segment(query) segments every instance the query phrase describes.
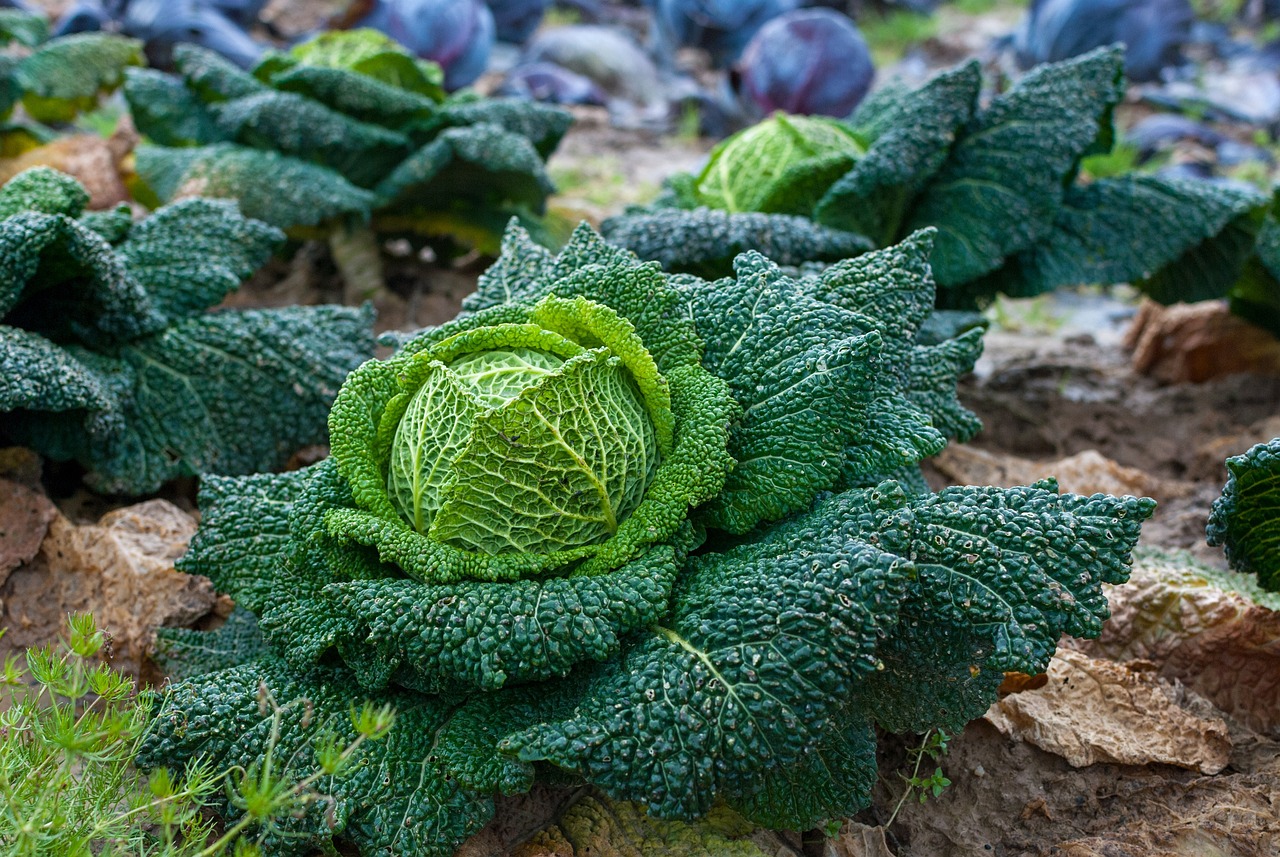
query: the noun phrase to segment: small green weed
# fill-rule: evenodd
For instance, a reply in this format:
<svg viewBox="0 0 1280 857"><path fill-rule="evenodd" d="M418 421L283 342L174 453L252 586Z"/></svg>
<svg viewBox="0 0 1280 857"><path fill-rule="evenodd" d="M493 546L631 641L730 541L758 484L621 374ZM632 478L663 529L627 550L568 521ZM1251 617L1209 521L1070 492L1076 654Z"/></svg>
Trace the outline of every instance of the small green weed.
<svg viewBox="0 0 1280 857"><path fill-rule="evenodd" d="M877 67L890 65L902 59L908 49L934 36L937 32L938 24L933 17L902 10L896 10L884 15L869 15L859 20L858 25L866 39Z"/></svg>
<svg viewBox="0 0 1280 857"><path fill-rule="evenodd" d="M907 786L884 827L891 826L897 815L908 799L914 795L921 804L940 795L952 783L943 773L940 766L935 766L934 772L927 776L920 776L921 768L926 758L937 763L946 753L952 736L940 729L930 729L923 737L920 745L908 751L908 762L914 761L912 773L909 777L900 775Z"/></svg>

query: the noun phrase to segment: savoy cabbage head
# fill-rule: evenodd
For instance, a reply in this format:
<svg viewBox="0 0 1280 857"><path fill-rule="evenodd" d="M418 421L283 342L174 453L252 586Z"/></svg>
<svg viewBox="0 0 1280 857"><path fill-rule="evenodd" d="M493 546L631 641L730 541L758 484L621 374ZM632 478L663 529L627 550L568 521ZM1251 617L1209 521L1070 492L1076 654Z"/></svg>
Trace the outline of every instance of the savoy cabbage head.
<svg viewBox="0 0 1280 857"><path fill-rule="evenodd" d="M978 425L955 398L955 381L978 357L980 330L949 337L920 332L933 304L930 231L798 280L756 252L739 256L733 277L713 282L666 274L582 227L556 256L514 226L461 318L407 337L388 360L367 362L348 377L330 413L332 457L302 472L205 480L202 524L182 567L206 575L259 618L259 640L246 616L213 637L182 631L168 641L172 667L186 677L168 691L141 756L142 764L179 766L203 755L249 767L279 735L275 758L306 768L315 753L310 729L345 731L349 703L370 695L401 711L390 741L371 746L358 774L332 782L328 817L300 818L270 853L303 854L338 837L365 854L447 855L492 814L494 795L527 791L537 779L586 781L664 817L693 818L722 801L758 824L804 829L866 806L875 776L875 729L956 728L988 707L1006 671L1043 672L1061 634L1096 635L1108 613L1101 583L1122 581L1150 499L1061 495L1052 481L1014 489L963 487L928 493L917 464ZM258 707L260 687L287 703L280 724Z"/></svg>
<svg viewBox="0 0 1280 857"><path fill-rule="evenodd" d="M1132 282L1158 301L1197 300L1225 295L1244 271L1264 216L1266 200L1250 190L1148 174L1129 174L1088 181L1080 176L1083 158L1110 151L1114 141L1112 111L1123 95L1122 52L1114 47L1034 70L984 105L980 100L982 82L977 61L940 74L917 89L891 84L871 94L845 121L775 115L719 144L701 174L674 176L665 195L648 209L635 209L603 224L606 238L672 270L716 277L728 273L738 250L765 235L773 244L771 257L783 264L836 260L860 251L852 247L886 247L925 227L938 230L933 261L941 306L970 306L999 292L1020 297L1074 284Z"/></svg>
<svg viewBox="0 0 1280 857"><path fill-rule="evenodd" d="M84 212L89 193L73 178L44 167L20 173L0 189L0 438L32 447L53 460L75 460L87 467L94 488L109 493L138 494L153 491L168 479L202 472L237 474L280 468L302 446L324 442L324 418L345 374L373 352L371 310L316 307L207 313L267 259L284 236L271 226L243 217L230 202L192 198L166 206L135 223L127 206L108 212Z"/></svg>
<svg viewBox="0 0 1280 857"><path fill-rule="evenodd" d="M1255 574L1262 588L1271 592L1280 591L1280 437L1267 442L1256 444L1244 453L1227 459L1228 480L1221 495L1214 503L1206 530L1208 544L1224 548L1228 562L1235 571Z"/></svg>
<svg viewBox="0 0 1280 857"><path fill-rule="evenodd" d="M283 229L304 233L308 227L372 221L376 230L455 242L495 252L506 221L515 215L535 227L552 187L543 163L567 128L571 117L557 109L523 101L481 98L463 93L445 98L438 66L415 58L391 39L370 29L325 33L286 52L270 52L248 73L209 51L189 45L174 50L177 78L151 70L131 70L124 89L138 129L150 142L137 150L137 171L143 185L161 202L195 193L236 199L246 214Z"/></svg>

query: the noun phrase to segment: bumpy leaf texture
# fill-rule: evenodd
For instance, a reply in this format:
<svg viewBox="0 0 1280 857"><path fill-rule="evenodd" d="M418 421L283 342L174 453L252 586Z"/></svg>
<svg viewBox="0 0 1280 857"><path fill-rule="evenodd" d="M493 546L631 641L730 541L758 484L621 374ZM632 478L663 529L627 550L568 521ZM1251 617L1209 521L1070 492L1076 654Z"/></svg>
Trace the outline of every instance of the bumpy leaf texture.
<svg viewBox="0 0 1280 857"><path fill-rule="evenodd" d="M917 494L886 478L946 443L930 414L968 431L973 419L954 400L955 374L976 357L978 331L962 321L922 329L933 303L928 258L933 232L798 279L755 253L741 256L736 279L708 283L664 274L582 227L557 257L514 227L460 320L410 336L388 362L366 364L346 385L331 416L333 458L298 473L208 481L202 528L184 562L256 613L271 655L181 682L166 699L142 761L181 767L203 750L221 764L244 763L261 751L262 719L246 691L259 678L326 711L364 694L422 713L401 736L403 782L334 784L340 809L332 834L374 854L363 818L387 802L418 801L401 834L451 844L484 821L492 794L524 791L538 778L580 777L615 799L640 801L657 818L693 818L725 803L754 823L803 830L866 806L875 780L875 729L957 728L990 706L1005 671L1043 672L1062 634L1096 635L1108 613L1102 583L1123 581L1150 499L1063 495L1052 482L1011 489L967 487ZM583 555L449 553L428 546L388 498L385 420L419 356L438 358L509 323L548 322L545 307L583 307L594 301L627 320L670 388L674 440L633 519L650 503L642 539L616 536ZM249 630L234 627L193 660L197 670L256 651ZM508 508L487 523L495 528L518 513ZM305 765L302 739L289 738Z"/></svg>
<svg viewBox="0 0 1280 857"><path fill-rule="evenodd" d="M1261 586L1268 591L1280 591L1280 437L1267 443L1257 444L1244 453L1227 459L1228 481L1221 495L1214 503L1207 527L1208 544L1224 547L1228 561L1234 570L1256 574Z"/></svg>
<svg viewBox="0 0 1280 857"><path fill-rule="evenodd" d="M635 209L604 224L609 239L673 270L714 277L729 274L732 255L724 238L744 232L769 244L767 255L783 264L798 256L818 262L856 253L857 239L882 248L923 227L937 228L932 263L941 307L974 307L1000 292L1023 296L1073 284L1131 282L1162 303L1222 296L1237 283L1240 307L1274 305L1271 279L1251 257L1268 201L1253 192L1151 175L1127 175L1084 184L1076 178L1083 156L1110 150L1113 143L1112 110L1123 92L1120 50L1100 49L1068 61L1037 68L981 109L977 99L982 84L976 62L942 73L915 91L893 83L872 94L845 123L849 133L865 144L865 150L842 166L821 150L797 161L797 148L750 128L723 144L721 157L743 163L719 165L719 172L759 176L760 193L738 192L733 198L766 200L745 210L699 191L706 178L676 177L651 209ZM753 169L754 163L783 159L792 164L785 171ZM710 223L719 223L718 241L704 241L698 233Z"/></svg>
<svg viewBox="0 0 1280 857"><path fill-rule="evenodd" d="M324 418L345 373L371 353L371 311L324 307L204 314L264 261L282 236L275 229L241 216L231 203L192 198L166 207L136 224L98 217L115 244L77 218L87 196L75 180L49 170L33 170L15 177L0 193L0 267L5 274L0 293L0 335L5 341L0 401L6 436L56 459L76 459L89 468L91 484L111 493L144 493L177 476L203 472L240 473L279 468L298 447L324 441Z"/></svg>
<svg viewBox="0 0 1280 857"><path fill-rule="evenodd" d="M515 214L534 224L553 188L543 162L566 130L571 117L555 109L528 102L457 96L444 100L430 68L395 43L369 30L327 33L286 53L270 53L248 73L208 51L185 45L174 51L179 79L140 71L131 74L124 89L140 131L156 145L140 147L137 160L138 175L158 202L196 194L237 199L245 213L290 231L368 218L377 212L380 231L450 237L488 252L496 249L504 223Z"/></svg>

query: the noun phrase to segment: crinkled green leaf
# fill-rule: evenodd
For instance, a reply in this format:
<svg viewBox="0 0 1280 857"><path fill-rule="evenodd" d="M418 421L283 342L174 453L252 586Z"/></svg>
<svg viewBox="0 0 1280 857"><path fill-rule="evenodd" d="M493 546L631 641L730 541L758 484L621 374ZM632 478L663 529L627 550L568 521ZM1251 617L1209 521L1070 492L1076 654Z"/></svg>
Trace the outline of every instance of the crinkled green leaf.
<svg viewBox="0 0 1280 857"><path fill-rule="evenodd" d="M134 224L133 211L129 204L122 202L112 209L86 212L79 217L78 221L89 230L96 233L110 244L117 245L129 236Z"/></svg>
<svg viewBox="0 0 1280 857"><path fill-rule="evenodd" d="M1255 248L1257 254L1246 262L1244 274L1234 285L1229 294L1230 303L1233 313L1252 323L1268 330L1275 336L1280 337L1280 220L1277 216L1277 204L1274 198L1257 234Z"/></svg>
<svg viewBox="0 0 1280 857"><path fill-rule="evenodd" d="M234 202L194 198L164 206L132 228L126 240L117 245L116 250L124 266L145 290L159 311L172 320L180 319L218 303L260 267L284 238L282 233L264 223L241 216Z"/></svg>
<svg viewBox="0 0 1280 857"><path fill-rule="evenodd" d="M578 772L616 798L646 802L652 812L668 818L703 815L718 797L793 828L806 829L822 819L788 814L788 809L812 811L813 804L792 802L782 788L771 802L761 785L779 769L800 763L817 745L858 678L875 669L877 641L891 626L912 565L864 544L849 541L839 527L814 517L806 531L785 530L738 549L694 558L678 586L673 615L626 651L619 662L600 669L580 684L579 701L571 718L532 727L503 742L524 760L545 760Z"/></svg>
<svg viewBox="0 0 1280 857"><path fill-rule="evenodd" d="M397 720L387 737L361 745L357 758L341 776L320 776L313 788L330 800L312 804L300 815L278 819L276 832L249 834L262 838L266 854L306 856L318 848L329 854L337 843L347 843L364 855L449 857L463 840L482 826L492 816L492 786L483 791L467 792L444 776L441 764L430 759L437 736L449 720L452 705L445 701L401 692L383 694L373 701L394 706ZM236 668L194 676L168 688L136 761L140 766L181 768L201 756L212 761L217 769L257 769L270 748L274 775L301 780L316 771L315 741L326 730L344 746L357 738L349 714L367 698L346 670L329 669L296 674L278 659L268 657ZM237 821L241 813L224 802L219 811L230 821ZM265 703L262 688L281 709L276 723L274 707ZM453 747L455 753L469 752L467 747ZM272 747L273 730L279 737Z"/></svg>
<svg viewBox="0 0 1280 857"><path fill-rule="evenodd" d="M832 261L858 255L872 249L872 243L861 235L827 228L802 217L791 215L750 213L733 213L706 208L692 210L670 209L646 213L626 214L608 219L601 226L602 233L608 241L632 251L642 258L658 261L666 271L691 273L713 278L732 274L732 259L742 253L753 249L780 265L797 265L807 261Z"/></svg>
<svg viewBox="0 0 1280 857"><path fill-rule="evenodd" d="M47 167L36 167L21 172L0 186L0 219L24 212L33 212L53 215L58 214L74 217L80 216L88 204L90 197L85 187L69 175Z"/></svg>
<svg viewBox="0 0 1280 857"><path fill-rule="evenodd" d="M1052 231L1035 245L1011 258L1004 268L966 288L983 295L999 291L1014 296L1029 296L1069 285L1132 282L1161 303L1188 302L1220 297L1237 278L1250 249L1264 200L1250 191L1198 181L1173 179L1155 175L1126 175L1068 188Z"/></svg>
<svg viewBox="0 0 1280 857"><path fill-rule="evenodd" d="M744 414L731 431L729 451L736 462L723 490L701 514L707 525L745 534L762 520L776 520L809 506L818 492L836 488L842 474L844 449L870 430L868 405L875 394L883 341L874 320L812 297L765 258L753 253L738 257L735 281L702 284L687 290L693 315L706 342L705 367L727 381Z"/></svg>
<svg viewBox="0 0 1280 857"><path fill-rule="evenodd" d="M280 468L299 447L323 442L326 410L346 373L371 353L371 312L329 306L201 315L120 348L116 358L99 358L97 369L114 398L122 425L109 437L90 436L76 455L90 471L89 482L103 492L137 494L152 491L169 478L203 472L232 474ZM39 412L9 416L15 436L38 451L50 451L50 440L62 437Z"/></svg>
<svg viewBox="0 0 1280 857"><path fill-rule="evenodd" d="M555 189L546 174L542 159L527 139L495 125L483 123L445 130L434 140L402 160L374 189L384 204L399 203L410 205L419 198L430 200L436 195L448 198L477 199L495 205L506 203L522 204L540 210L543 200Z"/></svg>
<svg viewBox="0 0 1280 857"><path fill-rule="evenodd" d="M295 93L266 90L215 104L212 109L217 127L237 142L254 148L275 151L283 155L326 166L357 186L372 187L410 152L410 142L404 135L377 125L357 120Z"/></svg>
<svg viewBox="0 0 1280 857"><path fill-rule="evenodd" d="M1244 453L1227 459L1228 481L1221 495L1214 503L1207 527L1208 544L1224 546L1229 564L1237 571L1256 574L1261 586L1268 591L1280 591L1280 437L1265 443L1257 444Z"/></svg>
<svg viewBox="0 0 1280 857"><path fill-rule="evenodd" d="M434 117L437 103L433 99L362 74L336 69L299 65L271 76L271 84L280 91L301 94L340 113L362 121L402 131L425 125Z"/></svg>
<svg viewBox="0 0 1280 857"><path fill-rule="evenodd" d="M157 628L156 648L152 655L170 681L178 681L239 666L259 659L269 651L260 631L256 616L238 604L223 625L213 631L198 631L185 628Z"/></svg>
<svg viewBox="0 0 1280 857"><path fill-rule="evenodd" d="M434 121L439 128L462 127L481 124L498 126L509 132L526 138L543 159L549 157L572 124L572 114L558 107L520 98L476 98L463 94L454 94L439 108Z"/></svg>
<svg viewBox="0 0 1280 857"><path fill-rule="evenodd" d="M348 72L386 84L402 91L428 97L435 101L443 100L443 73L437 64L417 60L399 43L379 31L368 28L352 30L332 30L294 46L282 59L289 63L288 68L300 67ZM254 73L261 76L271 67L270 56L255 68ZM278 83L276 74L269 74L272 84Z"/></svg>
<svg viewBox="0 0 1280 857"><path fill-rule="evenodd" d="M343 215L366 217L374 204L373 194L355 186L330 169L271 152L228 144L216 144L208 147L176 148L141 146L136 150L136 167L141 178L163 201L188 196L203 196L235 199L244 215L284 229L300 226L313 226Z"/></svg>
<svg viewBox="0 0 1280 857"><path fill-rule="evenodd" d="M0 324L0 412L26 410L50 412L81 411L88 413L106 411L115 405L114 394L94 370L76 359L73 353L30 331Z"/></svg>
<svg viewBox="0 0 1280 857"><path fill-rule="evenodd" d="M135 127L145 137L153 143L166 146L199 146L224 141L228 137L216 127L213 117L206 105L182 80L153 69L131 68L126 69L123 89Z"/></svg>
<svg viewBox="0 0 1280 857"><path fill-rule="evenodd" d="M34 48L47 40L49 32L48 22L45 17L16 8L0 8L0 45L6 45L14 42L27 47Z"/></svg>
<svg viewBox="0 0 1280 857"><path fill-rule="evenodd" d="M123 82L124 69L128 66L144 64L141 41L107 33L79 33L58 38L43 44L18 64L14 72L23 89L23 105L31 116L42 122L67 122L83 111L94 108L102 91L111 92Z"/></svg>
<svg viewBox="0 0 1280 857"><path fill-rule="evenodd" d="M270 607L271 590L277 573L293 552L290 536L290 517L293 505L304 489L310 471L302 470L279 474L260 474L238 477L226 477L209 474L201 478L199 498L202 525L176 566L183 572L208 577L219 592L230 595L239 605L260 615Z"/></svg>
<svg viewBox="0 0 1280 857"><path fill-rule="evenodd" d="M1122 52L1117 48L1100 49L1066 62L1042 66L1027 74L1011 91L999 96L973 120L951 150L950 156L911 208L907 229L934 226L939 230L932 262L937 280L944 289L959 285L998 268L1006 256L1024 250L1050 233L1063 198L1065 178L1071 176L1080 157L1098 137L1100 124L1107 120L1122 91Z"/></svg>
<svg viewBox="0 0 1280 857"><path fill-rule="evenodd" d="M881 247L899 235L903 220L914 197L945 162L953 143L976 109L981 80L979 64L974 61L938 75L914 92L891 84L868 96L848 122L872 143L852 169L832 184L811 212L814 219L825 226L867 235Z"/></svg>
<svg viewBox="0 0 1280 857"><path fill-rule="evenodd" d="M80 341L89 345L110 345L162 330L168 319L124 265L124 260L97 234L65 215L49 215L31 211L14 214L0 221L0 316L8 324L25 328L59 341Z"/></svg>
<svg viewBox="0 0 1280 857"><path fill-rule="evenodd" d="M214 51L189 43L184 43L174 47L173 58L174 65L189 87L203 103L211 104L252 95L265 91L268 87Z"/></svg>

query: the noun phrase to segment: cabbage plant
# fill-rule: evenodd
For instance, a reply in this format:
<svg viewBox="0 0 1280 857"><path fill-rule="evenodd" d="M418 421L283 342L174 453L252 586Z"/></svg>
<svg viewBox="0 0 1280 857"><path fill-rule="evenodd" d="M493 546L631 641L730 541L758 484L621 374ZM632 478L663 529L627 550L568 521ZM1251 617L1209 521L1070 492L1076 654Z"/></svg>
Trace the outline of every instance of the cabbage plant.
<svg viewBox="0 0 1280 857"><path fill-rule="evenodd" d="M981 330L947 336L921 330L932 306L931 231L797 280L756 252L739 256L733 277L714 282L667 274L582 227L556 256L515 226L459 319L406 337L389 359L365 363L346 379L329 416L332 457L299 473L204 480L201 526L182 567L208 576L248 611L219 633L169 632L165 645L177 682L167 691L139 762L180 767L206 757L251 768L269 751L277 765L303 766L350 733L349 705L366 697L397 706L396 728L348 775L325 783L332 803L270 832L272 854L304 854L340 839L362 854L446 855L491 817L495 795L525 792L536 782L588 782L659 817L694 818L723 803L762 826L805 829L865 807L875 780L876 730L956 729L990 705L1006 671L1043 672L1062 633L1096 636L1108 611L1101 584L1126 579L1130 551L1155 504L1146 499L1060 494L1052 481L1019 488L960 487L929 493L917 463L978 426L955 397L955 379L977 359ZM263 713L263 693L281 702L281 715Z"/></svg>
<svg viewBox="0 0 1280 857"><path fill-rule="evenodd" d="M1110 151L1114 141L1111 113L1123 94L1122 51L1112 47L1033 71L984 106L979 101L982 81L976 61L941 74L917 89L891 84L870 95L847 120L820 121L777 114L719 144L701 174L674 176L665 195L649 208L632 210L603 224L605 237L675 271L723 277L741 249L767 246L774 260L787 265L834 260L899 241L921 227L938 230L933 261L941 306L970 306L999 292L1024 297L1071 284L1131 282L1162 303L1223 297L1247 271L1268 200L1249 189L1139 173L1092 179L1082 175L1088 156ZM839 153L830 148L833 134L857 141Z"/></svg>

